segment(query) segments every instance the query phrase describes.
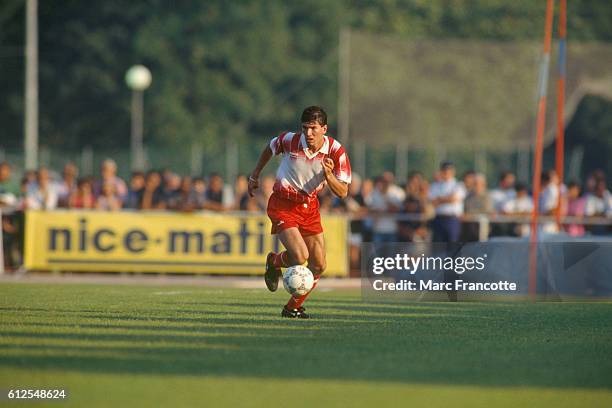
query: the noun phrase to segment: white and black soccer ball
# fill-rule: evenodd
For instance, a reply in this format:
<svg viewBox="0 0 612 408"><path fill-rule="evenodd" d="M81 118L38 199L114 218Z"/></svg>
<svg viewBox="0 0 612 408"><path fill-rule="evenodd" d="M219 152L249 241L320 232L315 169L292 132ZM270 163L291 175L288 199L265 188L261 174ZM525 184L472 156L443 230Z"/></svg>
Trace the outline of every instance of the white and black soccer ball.
<svg viewBox="0 0 612 408"><path fill-rule="evenodd" d="M314 277L311 271L306 267L302 265L296 265L288 268L283 274L283 284L288 293L295 297L304 295L312 289L314 282Z"/></svg>

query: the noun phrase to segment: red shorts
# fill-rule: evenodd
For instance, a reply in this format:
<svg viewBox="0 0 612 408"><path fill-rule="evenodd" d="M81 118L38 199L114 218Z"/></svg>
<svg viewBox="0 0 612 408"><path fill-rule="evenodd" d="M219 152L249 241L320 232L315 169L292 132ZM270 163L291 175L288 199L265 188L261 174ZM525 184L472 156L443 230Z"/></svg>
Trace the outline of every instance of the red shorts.
<svg viewBox="0 0 612 408"><path fill-rule="evenodd" d="M288 228L296 227L302 236L307 236L319 234L323 232L319 210L319 204L318 199L313 200L307 204L294 202L277 196L274 192L268 201L267 213L272 223L271 234L277 234Z"/></svg>

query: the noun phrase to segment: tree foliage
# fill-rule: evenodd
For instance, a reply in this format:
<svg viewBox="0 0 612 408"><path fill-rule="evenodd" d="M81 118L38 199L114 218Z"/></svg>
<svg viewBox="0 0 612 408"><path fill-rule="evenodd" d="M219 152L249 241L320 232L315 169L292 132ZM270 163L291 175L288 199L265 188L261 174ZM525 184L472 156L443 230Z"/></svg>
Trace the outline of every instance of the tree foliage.
<svg viewBox="0 0 612 408"><path fill-rule="evenodd" d="M41 144L77 148L84 145L124 148L128 147L130 92L124 84L124 73L134 63L146 64L153 72L153 84L145 94L147 142L159 145L186 144L196 141L215 146L228 137L239 139L267 137L282 129L295 127L299 110L310 104L321 104L327 108L335 125L338 62L337 49L339 30L343 25L370 32L398 34L407 38L470 38L504 40L526 39L540 40L543 30L544 1L522 0L354 0L289 2L280 0L210 1L199 2L150 0L133 2L123 0L96 2L67 0L60 2L39 2L40 106L40 126ZM22 138L23 90L24 0L6 0L0 7L0 120L3 124L1 144L6 147L20 147ZM571 0L569 4L569 40L612 41L612 3L595 0ZM579 111L586 114L610 115L610 105L591 107L588 103Z"/></svg>

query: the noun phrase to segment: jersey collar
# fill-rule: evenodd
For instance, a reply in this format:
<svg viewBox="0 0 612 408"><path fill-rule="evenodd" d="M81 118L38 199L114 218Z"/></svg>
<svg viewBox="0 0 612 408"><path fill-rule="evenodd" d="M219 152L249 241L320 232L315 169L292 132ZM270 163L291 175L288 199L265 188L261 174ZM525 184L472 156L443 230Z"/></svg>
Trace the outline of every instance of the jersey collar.
<svg viewBox="0 0 612 408"><path fill-rule="evenodd" d="M314 158L316 156L320 153L327 155L329 154L329 141L328 137L324 134L324 142L322 146L317 152L311 153L307 145L306 141L305 136L302 131L300 138L300 145L301 147L304 151L306 156L310 159Z"/></svg>

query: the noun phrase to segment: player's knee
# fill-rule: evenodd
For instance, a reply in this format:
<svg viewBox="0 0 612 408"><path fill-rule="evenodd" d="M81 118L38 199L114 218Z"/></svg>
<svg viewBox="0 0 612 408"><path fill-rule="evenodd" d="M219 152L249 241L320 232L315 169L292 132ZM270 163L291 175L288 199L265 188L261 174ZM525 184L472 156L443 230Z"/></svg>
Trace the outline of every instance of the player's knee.
<svg viewBox="0 0 612 408"><path fill-rule="evenodd" d="M320 274L324 272L326 268L327 265L325 260L318 260L309 265L309 269L314 273L312 274Z"/></svg>
<svg viewBox="0 0 612 408"><path fill-rule="evenodd" d="M292 255L293 260L295 264L301 265L305 263L308 259L309 258L309 254L307 249L300 249L302 250L295 251Z"/></svg>

